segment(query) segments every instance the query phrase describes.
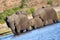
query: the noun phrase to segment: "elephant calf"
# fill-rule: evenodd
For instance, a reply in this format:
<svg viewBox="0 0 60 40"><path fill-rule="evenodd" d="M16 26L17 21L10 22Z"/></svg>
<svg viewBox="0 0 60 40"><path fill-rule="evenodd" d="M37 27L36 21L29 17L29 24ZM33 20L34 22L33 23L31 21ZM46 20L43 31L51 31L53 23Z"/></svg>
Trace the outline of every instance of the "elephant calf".
<svg viewBox="0 0 60 40"><path fill-rule="evenodd" d="M35 28L33 29L43 27L43 23L41 19L38 17L36 17L30 20L31 27Z"/></svg>

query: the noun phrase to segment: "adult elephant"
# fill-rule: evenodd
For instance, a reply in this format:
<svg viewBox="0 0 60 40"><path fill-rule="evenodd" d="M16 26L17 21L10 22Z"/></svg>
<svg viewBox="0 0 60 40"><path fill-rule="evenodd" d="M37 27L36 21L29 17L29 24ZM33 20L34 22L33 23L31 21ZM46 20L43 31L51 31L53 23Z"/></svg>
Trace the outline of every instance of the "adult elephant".
<svg viewBox="0 0 60 40"><path fill-rule="evenodd" d="M12 32L16 35L17 35L21 33L20 31L24 29L22 28L28 28L25 26L26 27L22 27L22 24L26 22L27 20L28 22L28 19L26 15L25 15L23 11L19 11L14 14L10 16L6 17L6 19L5 20L9 28L11 28Z"/></svg>
<svg viewBox="0 0 60 40"><path fill-rule="evenodd" d="M44 25L46 25L50 24L54 22L55 22L59 21L57 19L57 15L55 11L52 7L48 7L46 8L38 9L33 13L32 14L33 18L37 17L41 18L44 23Z"/></svg>
<svg viewBox="0 0 60 40"><path fill-rule="evenodd" d="M14 19L16 15L17 14L13 14L13 15L6 17L5 21L7 25L12 31L15 35L17 34L16 31L17 33L16 29Z"/></svg>
<svg viewBox="0 0 60 40"><path fill-rule="evenodd" d="M54 23L58 21L57 14L55 10L51 7L52 8L48 7L46 8L45 9L46 13L49 19L52 19Z"/></svg>

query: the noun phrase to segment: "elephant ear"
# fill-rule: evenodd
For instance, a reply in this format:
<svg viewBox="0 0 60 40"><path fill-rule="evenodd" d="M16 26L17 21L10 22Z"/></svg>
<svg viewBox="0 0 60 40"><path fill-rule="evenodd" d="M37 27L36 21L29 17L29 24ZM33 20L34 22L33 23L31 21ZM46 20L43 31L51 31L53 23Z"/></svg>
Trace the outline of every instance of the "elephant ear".
<svg viewBox="0 0 60 40"><path fill-rule="evenodd" d="M9 19L7 17L4 19L8 27L10 28L10 24L9 23L7 20Z"/></svg>

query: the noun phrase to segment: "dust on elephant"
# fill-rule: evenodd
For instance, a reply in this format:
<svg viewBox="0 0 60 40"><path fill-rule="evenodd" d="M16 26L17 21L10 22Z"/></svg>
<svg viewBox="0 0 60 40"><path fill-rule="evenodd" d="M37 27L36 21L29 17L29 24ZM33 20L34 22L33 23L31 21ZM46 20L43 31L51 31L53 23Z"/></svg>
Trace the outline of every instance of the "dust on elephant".
<svg viewBox="0 0 60 40"><path fill-rule="evenodd" d="M47 8L38 9L32 14L33 18L36 17L37 17L41 18L44 23L44 25L47 25L53 23L53 21L57 21L57 16L55 10L52 8L51 7Z"/></svg>
<svg viewBox="0 0 60 40"><path fill-rule="evenodd" d="M36 17L30 20L31 28L32 26L35 30L35 28L39 28L43 27L43 23L41 19L38 17Z"/></svg>

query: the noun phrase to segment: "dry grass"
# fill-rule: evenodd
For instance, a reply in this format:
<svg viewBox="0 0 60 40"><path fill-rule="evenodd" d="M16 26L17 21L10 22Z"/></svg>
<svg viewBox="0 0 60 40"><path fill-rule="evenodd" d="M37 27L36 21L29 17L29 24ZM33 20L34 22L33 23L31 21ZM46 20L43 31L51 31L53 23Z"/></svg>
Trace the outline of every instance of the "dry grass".
<svg viewBox="0 0 60 40"><path fill-rule="evenodd" d="M57 14L58 20L60 20L60 14Z"/></svg>
<svg viewBox="0 0 60 40"><path fill-rule="evenodd" d="M0 28L0 36L5 35L12 33L10 29L5 27L4 28Z"/></svg>

